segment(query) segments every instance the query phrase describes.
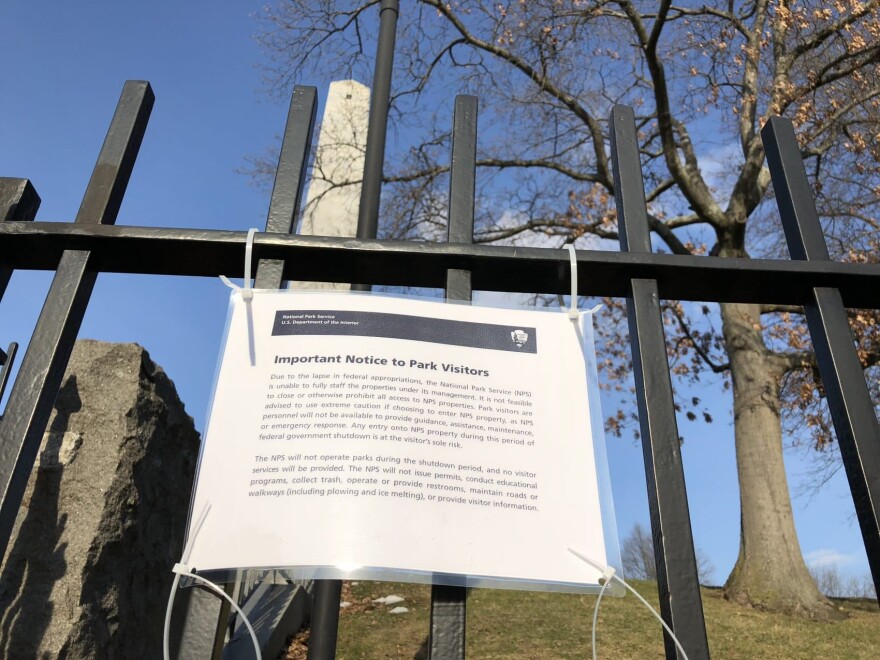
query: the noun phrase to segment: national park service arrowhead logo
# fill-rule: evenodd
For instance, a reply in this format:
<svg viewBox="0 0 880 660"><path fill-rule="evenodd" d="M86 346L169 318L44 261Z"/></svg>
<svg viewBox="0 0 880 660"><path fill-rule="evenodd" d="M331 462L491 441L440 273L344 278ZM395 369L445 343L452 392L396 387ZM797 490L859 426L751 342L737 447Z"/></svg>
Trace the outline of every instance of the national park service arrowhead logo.
<svg viewBox="0 0 880 660"><path fill-rule="evenodd" d="M514 344L517 348L521 348L528 342L529 338L528 333L520 329L518 329L511 332L511 339Z"/></svg>

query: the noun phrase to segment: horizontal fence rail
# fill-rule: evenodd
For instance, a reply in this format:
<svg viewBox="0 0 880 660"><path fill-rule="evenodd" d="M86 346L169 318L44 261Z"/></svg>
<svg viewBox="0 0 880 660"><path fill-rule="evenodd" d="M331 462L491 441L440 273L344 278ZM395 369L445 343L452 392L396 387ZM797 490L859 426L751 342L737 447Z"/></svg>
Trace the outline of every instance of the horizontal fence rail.
<svg viewBox="0 0 880 660"><path fill-rule="evenodd" d="M470 270L473 290L558 294L569 292L568 253L558 249L381 240L257 233L254 243L254 258L286 259L283 279L301 281L354 282L378 285L444 288L448 269ZM880 264L703 257L648 253L630 253L577 250L580 295L626 297L631 279L656 279L661 299L726 302L801 304L811 302L814 287L840 288L845 306L852 308L880 308ZM102 272L192 276L236 275L241 272L247 231L238 231L34 222L30 223L0 223L0 267L31 270L55 270L64 250L90 251L89 269Z"/></svg>

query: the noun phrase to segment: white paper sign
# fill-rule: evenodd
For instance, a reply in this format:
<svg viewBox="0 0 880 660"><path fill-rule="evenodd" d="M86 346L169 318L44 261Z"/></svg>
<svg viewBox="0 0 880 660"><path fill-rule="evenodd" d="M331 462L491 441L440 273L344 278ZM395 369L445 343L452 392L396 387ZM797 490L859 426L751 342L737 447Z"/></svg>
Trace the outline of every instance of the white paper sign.
<svg viewBox="0 0 880 660"><path fill-rule="evenodd" d="M211 511L194 537L189 564L201 571L232 568L321 567L318 577L367 576L371 568L413 573L413 578L446 581L441 574L470 576L469 584L519 579L561 585L595 585L600 574L566 551L571 547L605 565L607 559L591 424L583 342L584 320L572 323L567 314L492 308L369 295L256 291L250 303L233 293L228 328L203 443L193 504L194 520L209 502Z"/></svg>

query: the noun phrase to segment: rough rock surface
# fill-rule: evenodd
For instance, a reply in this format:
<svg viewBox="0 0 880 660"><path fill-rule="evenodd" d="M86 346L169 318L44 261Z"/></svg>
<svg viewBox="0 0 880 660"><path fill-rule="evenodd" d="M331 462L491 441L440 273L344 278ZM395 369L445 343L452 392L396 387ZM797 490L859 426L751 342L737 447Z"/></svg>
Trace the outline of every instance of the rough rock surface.
<svg viewBox="0 0 880 660"><path fill-rule="evenodd" d="M16 522L16 530L0 573L0 658L160 658L165 606L171 582L170 567L179 559L200 438L169 379L140 346L83 340L76 344Z"/></svg>

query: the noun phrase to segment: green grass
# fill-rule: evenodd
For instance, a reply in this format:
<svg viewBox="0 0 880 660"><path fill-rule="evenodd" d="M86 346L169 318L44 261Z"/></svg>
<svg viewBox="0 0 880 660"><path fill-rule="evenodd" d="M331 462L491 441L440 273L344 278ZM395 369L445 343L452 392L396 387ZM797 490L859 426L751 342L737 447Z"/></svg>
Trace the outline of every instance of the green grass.
<svg viewBox="0 0 880 660"><path fill-rule="evenodd" d="M835 603L849 614L848 619L828 624L743 608L723 600L720 589L704 588L703 603L712 658L725 659L795 659L799 658L880 659L880 611L875 601L840 599ZM595 597L589 596L475 589L469 592L467 611L467 657L491 660L512 659L545 660L590 657L590 628ZM345 596L356 604L341 615L337 659L415 658L427 637L430 608L430 588L418 585L371 582L359 582ZM660 624L631 594L623 598L603 598L597 633L599 659L665 658ZM371 604L372 599L391 594L403 596L408 614L388 615L389 606ZM656 607L656 585L637 581L632 585Z"/></svg>

